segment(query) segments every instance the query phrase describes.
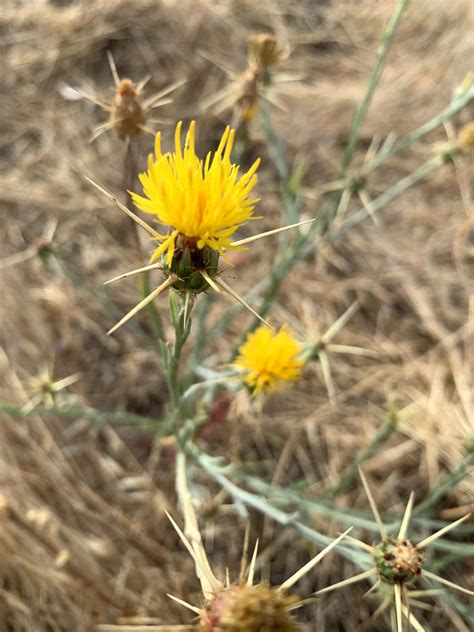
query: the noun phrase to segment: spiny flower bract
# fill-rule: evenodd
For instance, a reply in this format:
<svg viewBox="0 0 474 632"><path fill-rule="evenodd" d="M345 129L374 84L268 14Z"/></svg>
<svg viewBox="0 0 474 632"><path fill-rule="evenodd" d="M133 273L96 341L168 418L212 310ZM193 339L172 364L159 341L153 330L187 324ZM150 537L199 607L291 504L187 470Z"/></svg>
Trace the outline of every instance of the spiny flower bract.
<svg viewBox="0 0 474 632"><path fill-rule="evenodd" d="M248 197L257 180L256 173L260 160L256 161L248 171L239 177L239 166L232 163L230 158L234 140L234 131L227 127L215 152L209 152L203 162L195 153L195 124L193 120L190 125L182 150L181 135L182 122L178 123L175 134L175 152L162 154L160 132L155 137L155 157L149 155L147 171L139 175L145 197L131 192L133 201L140 210L156 216L158 223L171 228L171 233L157 237L161 243L152 255L152 262L166 252L166 263L170 267L176 250L178 236L199 249L208 247L220 254L230 250L243 249L232 244L231 237L240 226L253 218L253 211L256 199Z"/></svg>
<svg viewBox="0 0 474 632"><path fill-rule="evenodd" d="M304 361L298 357L302 351L296 339L288 332L286 328L282 328L276 333L267 328L262 326L248 336L246 341L240 348L235 364L239 369L243 369L246 373L244 380L256 394L266 390L272 392L279 382L292 381L299 377Z"/></svg>
<svg viewBox="0 0 474 632"><path fill-rule="evenodd" d="M420 631L424 630L411 611L409 585L418 578L426 582L434 581L472 596L474 592L441 577L429 571L423 566L424 558L422 551L427 545L438 539L469 518L470 514L466 515L415 544L406 538L414 502L414 494L411 493L397 536L389 535L382 521L370 488L363 472L358 470L380 533L381 541L373 547L352 537L351 542L370 554L373 562L372 568L318 591L318 595L370 578L376 579L372 589L379 589L384 598L375 615L381 614L386 608L395 606L396 632L403 632L403 616L413 628ZM429 595L430 591L418 591L418 596ZM414 601L412 605L427 606L422 602Z"/></svg>
<svg viewBox="0 0 474 632"><path fill-rule="evenodd" d="M231 583L228 572L225 581L218 579L214 574L206 554L185 479L180 482L180 486L187 527L192 539L187 538L171 516L167 515L195 563L196 574L200 581L205 604L200 608L172 595L167 595L172 599L198 616L197 631L202 632L297 632L299 627L291 612L304 603L298 596L289 593L293 586L322 560L349 533L349 529L332 541L320 552L279 586L274 587L262 582L255 583L254 578L258 549L258 541L255 547L250 563L247 567L247 539L242 560L240 576L237 582ZM159 626L157 629L169 632L183 628L180 626Z"/></svg>
<svg viewBox="0 0 474 632"><path fill-rule="evenodd" d="M219 591L210 599L201 614L199 632L260 632L264 630L270 630L274 632L297 632L297 625L290 611L292 606L299 603L300 599L262 583L251 585L238 585L234 584Z"/></svg>

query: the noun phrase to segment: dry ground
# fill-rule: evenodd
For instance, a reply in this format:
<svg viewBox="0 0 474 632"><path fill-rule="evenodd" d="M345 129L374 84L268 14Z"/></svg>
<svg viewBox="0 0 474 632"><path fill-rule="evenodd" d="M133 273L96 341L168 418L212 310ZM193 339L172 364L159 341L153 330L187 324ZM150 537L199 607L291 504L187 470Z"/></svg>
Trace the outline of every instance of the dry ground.
<svg viewBox="0 0 474 632"><path fill-rule="evenodd" d="M78 372L81 379L67 390L72 397L101 411L124 410L158 418L167 397L158 358L151 347L147 314L111 339L104 333L138 298L133 280L103 292L102 281L141 263L124 217L85 183L82 174L90 175L114 192L122 192L123 146L112 132L88 143L93 128L105 120L104 112L87 101L63 99L67 85L110 99L114 91L105 51L112 50L120 75L138 80L150 73L149 94L179 78L188 80L161 114L172 122L199 116L198 103L226 83L226 75L199 52L237 70L244 68L246 37L253 32L273 30L292 49L283 69L303 75L282 98L289 112L275 114L279 131L288 144L288 160L305 159L306 215L313 216L319 208L318 188L335 179L352 112L363 92L382 29L394 3L380 0L303 0L296 2L112 0L52 1L3 0L0 18L2 79L1 86L0 212L2 229L1 344L2 399L24 405L30 395L30 378L53 360L56 379ZM400 514L412 489L421 501L443 473L453 471L463 456L472 413L472 327L474 276L474 225L468 161L443 170L387 207L376 226L370 221L330 248L300 264L286 281L273 317L282 322L290 313L310 334L325 329L357 298L361 307L337 340L374 351L372 357L336 356L332 364L337 398L330 402L318 367L307 369L303 380L285 393L273 395L257 416L240 397L223 423L205 437L204 448L229 459L265 462L264 473L283 484L304 479L316 498L335 483L346 465L371 441L391 406L402 413L400 424L380 453L365 464L382 511ZM198 584L191 563L163 514L175 507L172 447L148 461L151 433L117 429L82 418L64 419L35 413L22 420L3 413L0 424L0 632L91 631L99 623L118 623L132 617L163 624L189 622L189 615L166 597L166 592L197 600ZM472 52L473 5L471 0L413 0L395 43L362 134L362 149L367 149L373 135L406 134L442 109L469 69ZM207 548L215 566L237 571L244 525L224 494L213 502L214 487L199 477L204 506L201 518ZM302 617L310 630L388 630L386 621L369 622L377 602L361 597L368 586L359 584L307 606ZM251 535L262 538L260 572L277 583L305 562L312 549L297 535L253 514ZM471 109L378 172L368 189L375 195L430 157L434 144L474 117ZM256 122L252 129L255 151L263 156L259 191L264 228L279 223L278 183ZM238 262L233 283L243 291L267 273L272 253L267 241ZM355 571L334 554L301 583L303 596ZM465 479L433 509L434 518L453 519L468 511L470 485ZM57 221L57 261L26 257L52 219ZM468 630L458 615L442 604L439 612L420 615L429 631ZM214 143L227 117L206 115L199 122L201 147ZM224 361L242 326L238 322L209 349ZM337 500L340 507L369 508L360 485ZM458 562L443 569L444 577L467 583L467 568ZM334 536L340 525L315 517L314 527ZM140 140L140 168L151 145L151 136ZM217 301L210 316L217 322L225 306ZM163 126L169 141L172 126Z"/></svg>

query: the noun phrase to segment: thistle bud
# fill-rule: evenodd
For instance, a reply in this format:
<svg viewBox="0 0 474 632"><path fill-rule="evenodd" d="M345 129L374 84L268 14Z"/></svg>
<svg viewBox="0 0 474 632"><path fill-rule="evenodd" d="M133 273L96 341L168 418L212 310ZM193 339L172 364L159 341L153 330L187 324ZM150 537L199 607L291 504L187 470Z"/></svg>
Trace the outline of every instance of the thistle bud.
<svg viewBox="0 0 474 632"><path fill-rule="evenodd" d="M197 239L186 237L181 234L177 236L175 244L175 250L170 267L166 262L166 257L163 257L163 267L165 274L173 273L179 277L178 281L171 286L178 291L190 291L197 294L208 289L209 286L202 273L204 270L211 278L216 276L218 269L219 253L206 245L203 249L197 247Z"/></svg>
<svg viewBox="0 0 474 632"><path fill-rule="evenodd" d="M116 93L111 105L111 120L112 126L116 129L118 134L121 139L130 138L140 134L145 123L145 115L140 101L138 89L130 79L122 79L117 86Z"/></svg>
<svg viewBox="0 0 474 632"><path fill-rule="evenodd" d="M274 632L297 632L297 626L289 611L292 605L298 602L298 598L289 595L263 584L240 586L236 585L225 588L215 594L205 607L201 613L200 632L260 632L264 630L270 630Z"/></svg>
<svg viewBox="0 0 474 632"><path fill-rule="evenodd" d="M409 582L421 574L423 557L417 547L408 540L401 540L391 537L389 537L375 547L374 558L376 567L382 580L391 584Z"/></svg>

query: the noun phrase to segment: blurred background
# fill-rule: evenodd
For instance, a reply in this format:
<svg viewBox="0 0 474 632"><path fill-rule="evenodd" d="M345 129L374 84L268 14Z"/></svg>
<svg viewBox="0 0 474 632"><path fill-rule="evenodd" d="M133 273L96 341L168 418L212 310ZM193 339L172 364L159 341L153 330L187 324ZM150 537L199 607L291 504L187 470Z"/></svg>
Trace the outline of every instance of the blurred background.
<svg viewBox="0 0 474 632"><path fill-rule="evenodd" d="M272 33L285 52L275 72L269 106L289 164L299 173L304 218L316 217L330 184L337 180L353 112L363 95L383 29L396 3L376 0L222 1L124 0L3 0L0 15L2 81L0 87L1 330L0 335L1 399L10 403L0 414L0 632L91 631L98 624L187 624L192 616L166 597L167 592L199 604L199 587L187 555L164 516L165 508L176 513L173 444L154 445L154 431L132 424L134 414L158 420L168 399L160 361L152 345L150 320L145 312L111 338L105 332L140 299L136 278L104 288L105 280L147 262L151 244L136 234L127 218L83 179L87 175L125 202L125 188L140 188L133 175L146 168L146 155L153 150L153 131L162 130L163 146L171 151L176 121L197 120L200 155L215 145L235 113L235 95L247 65L247 40L252 33ZM330 381L317 364L308 367L301 382L270 397L257 413L244 395L215 401L202 440L208 452L235 462L253 463L275 483L289 486L299 481L315 499L334 487L348 464L366 449L387 419L396 419L382 449L364 463L381 511L400 515L412 490L420 501L464 460L473 416L472 332L474 273L474 240L471 155L436 173L386 206L375 222L370 219L340 240L298 264L284 282L273 316L277 322L294 321L305 335L316 339L356 300L360 308L338 334L337 344L362 348L361 354L332 354ZM405 135L442 111L472 67L474 8L471 0L413 0L402 23L362 131L357 164L370 159L373 139ZM245 524L227 495L196 472L203 537L214 568L238 573ZM307 605L299 618L311 630L390 630L389 621L370 619L379 603L363 596L368 587L361 583ZM262 540L258 573L277 584L306 562L314 546L256 513L251 515L251 536ZM246 142L238 148L243 169L261 156L258 186L260 231L280 225L281 186L257 115L246 125ZM113 58L119 80L145 81L143 100L164 93L169 102L152 110L130 149L108 121L116 89L109 59ZM439 129L380 168L366 187L374 197L414 170L473 118L472 104ZM234 258L233 285L243 294L268 273L273 254L272 242L264 239ZM332 554L298 586L302 597L356 571L348 562ZM432 508L433 519L453 520L468 512L473 490L464 477ZM465 617L448 601L420 615L428 631L469 630ZM207 355L224 364L242 330L240 317L223 334L210 339ZM438 551L443 576L460 583L467 582L467 563ZM368 502L359 483L338 495L337 506L368 512ZM211 332L230 304L221 298L213 302L206 325ZM313 516L314 528L334 536L340 527L327 516ZM64 417L34 407L46 405L53 385L55 404L69 409ZM171 336L166 298L156 303ZM347 202L347 214L362 206L356 196Z"/></svg>

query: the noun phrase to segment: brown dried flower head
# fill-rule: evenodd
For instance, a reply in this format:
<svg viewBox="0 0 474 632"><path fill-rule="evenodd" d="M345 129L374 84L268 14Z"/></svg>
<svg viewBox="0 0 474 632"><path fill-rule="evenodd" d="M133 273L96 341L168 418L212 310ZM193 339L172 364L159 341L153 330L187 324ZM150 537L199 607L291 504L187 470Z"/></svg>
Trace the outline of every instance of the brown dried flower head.
<svg viewBox="0 0 474 632"><path fill-rule="evenodd" d="M249 37L248 44L248 53L249 65L253 66L262 71L268 70L278 64L282 58L284 52L273 35L265 33L260 33Z"/></svg>
<svg viewBox="0 0 474 632"><path fill-rule="evenodd" d="M112 126L116 129L120 139L131 138L138 135L143 130L146 120L139 93L133 82L130 79L126 78L121 80L117 86L115 95L111 105L111 120Z"/></svg>

